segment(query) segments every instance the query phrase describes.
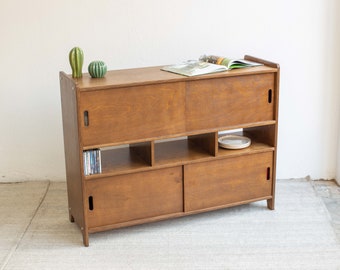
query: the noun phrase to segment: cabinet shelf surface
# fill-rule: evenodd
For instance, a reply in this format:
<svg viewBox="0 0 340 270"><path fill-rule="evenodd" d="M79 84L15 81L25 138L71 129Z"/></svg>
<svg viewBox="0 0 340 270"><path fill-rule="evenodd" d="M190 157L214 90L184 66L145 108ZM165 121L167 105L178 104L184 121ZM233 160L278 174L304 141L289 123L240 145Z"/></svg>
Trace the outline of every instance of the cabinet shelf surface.
<svg viewBox="0 0 340 270"><path fill-rule="evenodd" d="M102 173L90 175L86 176L86 179L93 179L120 174L144 171L165 167L169 167L223 158L233 157L258 153L274 151L275 148L267 144L253 140L249 147L242 149L232 150L221 148L219 147L216 156L212 155L197 144L192 142L186 137L179 138L181 139L157 141L154 144L154 160L153 164L149 164L139 155L130 149L129 145L125 145L121 147L102 149L101 153L102 159Z"/></svg>

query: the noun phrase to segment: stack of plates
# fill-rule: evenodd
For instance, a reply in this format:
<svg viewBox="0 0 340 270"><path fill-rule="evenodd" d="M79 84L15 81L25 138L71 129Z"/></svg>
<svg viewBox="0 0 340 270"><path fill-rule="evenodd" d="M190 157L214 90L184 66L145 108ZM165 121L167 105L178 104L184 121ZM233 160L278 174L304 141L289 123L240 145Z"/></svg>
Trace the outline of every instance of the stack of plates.
<svg viewBox="0 0 340 270"><path fill-rule="evenodd" d="M243 136L235 135L227 135L223 136L218 139L219 145L220 147L228 149L242 149L247 147L250 146L251 142L251 139L247 137Z"/></svg>

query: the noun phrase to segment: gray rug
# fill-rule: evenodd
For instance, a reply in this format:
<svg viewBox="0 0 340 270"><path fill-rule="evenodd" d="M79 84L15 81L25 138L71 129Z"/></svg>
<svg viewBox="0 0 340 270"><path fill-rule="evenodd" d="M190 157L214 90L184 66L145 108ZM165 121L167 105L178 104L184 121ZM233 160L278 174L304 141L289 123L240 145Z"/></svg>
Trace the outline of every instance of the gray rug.
<svg viewBox="0 0 340 270"><path fill-rule="evenodd" d="M0 270L22 269L149 269L269 269L340 269L340 245L331 226L328 213L321 199L317 197L310 183L304 180L280 180L277 185L276 211L267 210L265 201L193 216L94 234L90 234L90 248L83 247L81 234L76 225L68 221L66 184L62 182L31 182L16 184L0 184L1 197L0 202L0 254Z"/></svg>

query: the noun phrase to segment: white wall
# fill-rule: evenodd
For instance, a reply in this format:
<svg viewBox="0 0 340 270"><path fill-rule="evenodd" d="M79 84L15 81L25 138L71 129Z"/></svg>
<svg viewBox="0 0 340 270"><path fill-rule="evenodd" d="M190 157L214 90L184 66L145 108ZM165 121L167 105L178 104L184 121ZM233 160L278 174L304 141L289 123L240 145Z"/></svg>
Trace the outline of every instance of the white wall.
<svg viewBox="0 0 340 270"><path fill-rule="evenodd" d="M80 46L85 54L85 70L90 61L98 59L104 60L111 69L116 69L168 64L198 57L203 54L214 54L241 58L245 53L281 63L281 82L278 166L277 178L290 178L310 176L314 178L334 178L336 173L337 139L340 119L339 102L339 83L334 55L338 56L339 36L335 31L336 23L336 11L340 11L337 0L238 0L173 0L169 1L155 0L96 0L60 0L56 1L36 0L27 1L11 0L2 0L0 6L1 61L0 70L0 118L1 122L0 145L0 181L34 180L39 179L65 180L65 175L58 71L63 70L69 73L68 52L73 46Z"/></svg>

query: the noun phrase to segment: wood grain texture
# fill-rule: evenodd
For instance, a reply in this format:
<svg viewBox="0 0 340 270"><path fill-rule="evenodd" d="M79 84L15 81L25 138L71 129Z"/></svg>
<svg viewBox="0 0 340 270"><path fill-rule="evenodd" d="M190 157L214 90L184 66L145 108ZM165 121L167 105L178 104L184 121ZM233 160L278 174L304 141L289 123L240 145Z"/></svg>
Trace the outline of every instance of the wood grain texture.
<svg viewBox="0 0 340 270"><path fill-rule="evenodd" d="M182 167L174 167L165 169L157 170L135 174L128 174L104 179L87 181L87 196L93 196L93 210L89 210L88 205L86 206L89 220L89 227L94 227L124 222L179 212L183 212Z"/></svg>
<svg viewBox="0 0 340 270"><path fill-rule="evenodd" d="M89 117L89 126L82 125L81 128L82 137L84 146L93 145L113 144L131 142L138 140L147 140L151 138L185 132L185 100L185 83L166 83L164 84L145 86L139 86L99 91L85 92L80 94L80 98L79 107L81 116L83 111L88 111Z"/></svg>
<svg viewBox="0 0 340 270"><path fill-rule="evenodd" d="M186 121L187 131L196 130L201 130L215 128L226 128L232 126L274 119L274 107L273 103L268 103L268 89L274 89L274 75L270 73L268 74L254 75L206 80L189 82L186 94Z"/></svg>
<svg viewBox="0 0 340 270"><path fill-rule="evenodd" d="M241 76L249 74L277 73L277 67L274 65L270 66L265 65L251 68L237 69L218 73L214 73L200 76L188 77L160 70L163 66L148 67L119 70L114 70L108 71L104 78L97 79L93 80L89 74L83 74L83 78L72 79L71 75L67 76L74 81L79 89L84 92L100 90L134 86L138 86L154 84L158 84L193 81L205 79L230 77Z"/></svg>
<svg viewBox="0 0 340 270"><path fill-rule="evenodd" d="M267 178L268 168L273 168L273 153L269 152L231 158L201 163L184 165L184 189L185 211L187 212L235 203L263 197L272 196L272 174Z"/></svg>
<svg viewBox="0 0 340 270"><path fill-rule="evenodd" d="M84 201L84 188L82 180L82 173L83 169L82 162L82 151L79 144L80 139L78 131L77 95L76 86L72 80L69 80L65 73L60 72L61 97L62 111L63 128L64 142L65 162L68 197L69 213L70 222L76 222L80 228L82 228L83 237L85 246L88 246L88 238L86 214L83 207Z"/></svg>

